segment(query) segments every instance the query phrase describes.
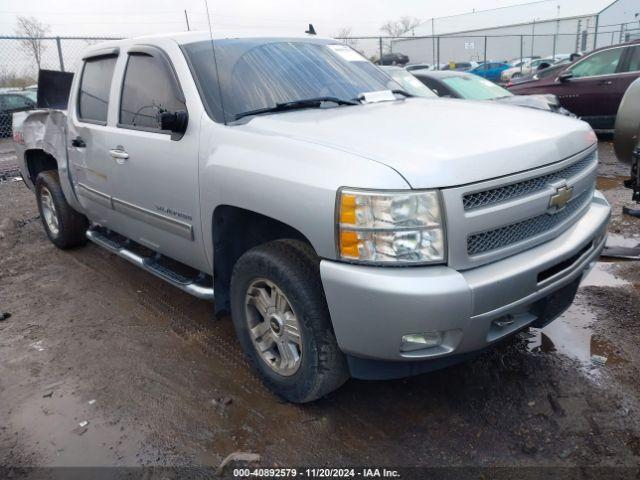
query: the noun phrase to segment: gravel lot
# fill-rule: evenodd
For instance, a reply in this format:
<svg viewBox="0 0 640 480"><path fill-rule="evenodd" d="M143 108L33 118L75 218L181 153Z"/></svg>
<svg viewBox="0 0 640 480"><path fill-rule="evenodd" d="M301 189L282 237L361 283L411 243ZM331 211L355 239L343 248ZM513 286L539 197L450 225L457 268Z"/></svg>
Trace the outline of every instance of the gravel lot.
<svg viewBox="0 0 640 480"><path fill-rule="evenodd" d="M638 467L640 459L640 271L637 262L601 262L589 276L569 312L541 331L532 329L473 361L430 374L398 381L377 382L349 381L345 387L313 405L297 406L284 403L265 390L248 368L237 345L229 318L214 322L210 303L194 299L92 244L66 253L56 249L44 236L33 195L20 181L0 183L0 311L12 314L0 324L0 465L16 468L15 473L28 466L217 466L232 451L252 452L261 455L260 466L343 465L435 466ZM631 196L620 185L628 167L617 165L609 142L601 141L600 187L614 205L611 243L635 245L640 242L640 220L621 217L621 207ZM619 468L607 472L632 476L635 471ZM607 358L604 365L593 364L592 354ZM10 163L10 153L0 151L0 160Z"/></svg>

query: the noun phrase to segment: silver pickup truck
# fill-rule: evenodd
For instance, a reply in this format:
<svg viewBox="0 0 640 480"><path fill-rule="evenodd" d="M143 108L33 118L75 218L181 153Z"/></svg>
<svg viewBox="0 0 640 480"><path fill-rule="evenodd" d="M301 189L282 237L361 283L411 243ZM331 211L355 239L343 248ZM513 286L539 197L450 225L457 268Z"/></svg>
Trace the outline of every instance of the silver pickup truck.
<svg viewBox="0 0 640 480"><path fill-rule="evenodd" d="M368 379L396 378L436 369L464 359L525 328L543 326L570 306L582 277L592 267L605 242L610 206L596 189L597 139L587 123L547 112L485 103L409 96L383 72L352 49L333 40L316 38L215 38L200 32L111 41L88 48L75 75L67 110L44 110L15 114L13 129L18 158L26 185L35 192L46 234L58 248L78 247L88 239L195 296L215 301L216 314L230 311L242 349L265 382L276 393L293 402L312 401L339 387L349 376Z"/></svg>

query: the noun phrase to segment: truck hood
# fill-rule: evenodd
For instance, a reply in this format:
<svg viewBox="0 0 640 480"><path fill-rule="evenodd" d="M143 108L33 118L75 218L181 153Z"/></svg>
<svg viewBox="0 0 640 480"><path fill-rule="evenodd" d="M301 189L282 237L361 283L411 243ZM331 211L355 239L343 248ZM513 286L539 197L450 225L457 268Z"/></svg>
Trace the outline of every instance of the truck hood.
<svg viewBox="0 0 640 480"><path fill-rule="evenodd" d="M276 135L321 145L360 156L384 164L397 171L414 188L429 188L453 186L476 182L527 170L559 161L586 149L597 141L595 135L586 123L567 117L533 109L485 102L477 102L448 99L412 98L404 100L321 109L312 109L252 117L248 123L238 126L255 134ZM363 185L351 185L366 187L366 172L363 172Z"/></svg>

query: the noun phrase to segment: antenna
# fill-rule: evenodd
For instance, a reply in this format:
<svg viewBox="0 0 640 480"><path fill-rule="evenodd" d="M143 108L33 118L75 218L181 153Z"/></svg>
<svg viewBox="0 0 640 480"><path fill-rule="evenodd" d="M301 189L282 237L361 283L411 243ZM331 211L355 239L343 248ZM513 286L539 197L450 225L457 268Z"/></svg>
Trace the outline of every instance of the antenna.
<svg viewBox="0 0 640 480"><path fill-rule="evenodd" d="M308 25L308 30L305 31L306 34L312 35L316 35L316 32L313 25L311 23L309 24Z"/></svg>
<svg viewBox="0 0 640 480"><path fill-rule="evenodd" d="M212 28L211 18L209 13L208 0L204 0L207 17L209 31L210 35L212 55L212 58L216 74L216 78L217 82L221 108L223 115L224 124L227 125L227 119L225 111L220 79L215 49L215 45L213 37Z"/></svg>

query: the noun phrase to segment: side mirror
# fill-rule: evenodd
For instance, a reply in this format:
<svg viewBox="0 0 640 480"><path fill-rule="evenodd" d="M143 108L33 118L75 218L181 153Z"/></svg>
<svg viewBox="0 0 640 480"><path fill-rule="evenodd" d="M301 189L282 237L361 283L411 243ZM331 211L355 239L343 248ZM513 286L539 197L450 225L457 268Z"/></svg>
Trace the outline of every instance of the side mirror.
<svg viewBox="0 0 640 480"><path fill-rule="evenodd" d="M558 81L563 83L566 82L573 77L573 74L567 72L560 75L559 74Z"/></svg>
<svg viewBox="0 0 640 480"><path fill-rule="evenodd" d="M188 121L188 113L182 109L176 112L170 112L166 111L159 113L157 117L160 129L170 131L175 134L179 134L180 136L186 132Z"/></svg>

